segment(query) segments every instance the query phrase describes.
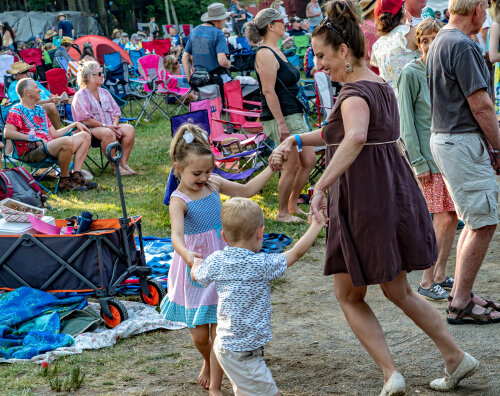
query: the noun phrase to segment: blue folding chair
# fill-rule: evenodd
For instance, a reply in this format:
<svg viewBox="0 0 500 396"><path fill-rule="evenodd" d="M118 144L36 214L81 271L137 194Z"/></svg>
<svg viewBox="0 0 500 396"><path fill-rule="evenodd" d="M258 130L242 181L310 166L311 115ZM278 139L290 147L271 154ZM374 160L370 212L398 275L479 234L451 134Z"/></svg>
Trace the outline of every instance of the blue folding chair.
<svg viewBox="0 0 500 396"><path fill-rule="evenodd" d="M144 48L139 50L133 50L129 51L129 55L132 63L132 65L129 65L129 73L135 77L139 77L137 61L142 57L145 56L145 52Z"/></svg>
<svg viewBox="0 0 500 396"><path fill-rule="evenodd" d="M104 63L104 67L107 72L111 72L111 73L121 67L122 64L121 55L118 51L113 53L103 54Z"/></svg>

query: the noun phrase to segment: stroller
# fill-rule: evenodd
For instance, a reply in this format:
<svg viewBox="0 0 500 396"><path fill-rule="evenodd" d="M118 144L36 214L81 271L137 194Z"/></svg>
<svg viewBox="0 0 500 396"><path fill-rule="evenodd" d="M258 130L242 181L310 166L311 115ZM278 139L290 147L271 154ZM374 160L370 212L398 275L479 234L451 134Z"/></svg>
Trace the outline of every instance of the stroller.
<svg viewBox="0 0 500 396"><path fill-rule="evenodd" d="M158 305L166 293L160 283L149 278L153 270L145 264L145 259L140 216L128 217L126 209L118 163L122 153L122 147L117 141L107 146L107 156L109 161L115 163L123 217L116 219L107 219L93 220L90 231L85 233L66 235L27 234L19 235L1 235L0 240L0 289L12 290L22 286L30 287L50 292L96 293L101 309L101 316L108 328L112 328L129 318L125 306L113 297L117 292L118 286L133 275L139 279L141 301L149 305ZM66 220L56 220L56 226L61 227L66 226ZM138 234L139 248L135 245L134 232ZM117 150L115 156L111 154L113 150Z"/></svg>

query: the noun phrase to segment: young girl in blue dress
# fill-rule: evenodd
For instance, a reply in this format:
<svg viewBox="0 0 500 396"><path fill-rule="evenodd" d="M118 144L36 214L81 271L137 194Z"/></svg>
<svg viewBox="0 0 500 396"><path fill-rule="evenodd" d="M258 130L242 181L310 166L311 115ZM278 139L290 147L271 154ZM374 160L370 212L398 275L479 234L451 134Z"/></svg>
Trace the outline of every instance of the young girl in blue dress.
<svg viewBox="0 0 500 396"><path fill-rule="evenodd" d="M191 280L190 271L186 263L191 267L195 258L205 258L215 251L223 249L226 245L220 235L221 225L221 210L220 193L229 196L251 197L259 192L275 172L268 167L246 184L240 184L226 180L213 174L215 160L206 132L194 124L183 124L176 133L171 144L170 153L176 177L181 179L178 187L172 194L170 204L171 231L172 243L175 250L168 281L168 293L161 304L161 312L166 319L184 323L189 327L194 344L203 357L204 361L198 380L201 386L210 390L210 395L221 395L222 370L212 352L212 343L216 335L217 311L218 298L214 284L205 288Z"/></svg>

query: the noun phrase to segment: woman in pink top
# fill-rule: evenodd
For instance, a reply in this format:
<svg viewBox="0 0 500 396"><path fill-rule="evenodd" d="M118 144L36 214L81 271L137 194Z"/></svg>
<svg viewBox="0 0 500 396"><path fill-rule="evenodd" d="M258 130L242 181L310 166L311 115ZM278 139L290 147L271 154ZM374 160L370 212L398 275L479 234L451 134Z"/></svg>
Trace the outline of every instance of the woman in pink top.
<svg viewBox="0 0 500 396"><path fill-rule="evenodd" d="M375 20L374 9L376 4L376 0L362 0L359 2L359 6L361 13L361 15L364 20L360 25L362 31L365 38L366 49L365 50L365 60L367 65L372 71L378 75L379 71L378 67L372 66L370 63L372 47L375 42L380 37L377 33L377 29L375 25Z"/></svg>
<svg viewBox="0 0 500 396"><path fill-rule="evenodd" d="M80 66L77 79L80 89L75 95L72 102L72 112L74 120L82 122L91 130L93 147L100 147L105 152L108 145L115 141L119 141L122 147L123 153L120 163L120 173L123 175L133 175L137 173L127 164L128 159L132 150L135 140L135 129L132 125L119 123L121 113L120 109L111 95L110 92L102 88L104 77L100 66L97 62L89 61Z"/></svg>

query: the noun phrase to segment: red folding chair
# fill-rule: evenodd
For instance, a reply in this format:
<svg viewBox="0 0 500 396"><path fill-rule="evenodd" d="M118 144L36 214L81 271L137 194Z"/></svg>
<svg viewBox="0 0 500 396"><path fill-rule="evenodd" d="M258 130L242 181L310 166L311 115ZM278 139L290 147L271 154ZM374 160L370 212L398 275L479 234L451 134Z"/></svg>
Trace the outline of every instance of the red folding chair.
<svg viewBox="0 0 500 396"><path fill-rule="evenodd" d="M29 70L34 74L36 70L36 66L38 66L42 65L42 52L40 48L27 48L29 49L24 49L20 50L19 54L24 62L28 63L29 64L34 64L33 68Z"/></svg>
<svg viewBox="0 0 500 396"><path fill-rule="evenodd" d="M262 126L258 118L260 115L261 109L255 110L249 110L244 108L244 104L256 106L261 106L260 102L247 101L243 99L242 91L240 81L234 80L224 84L224 95L226 107L224 111L230 114L231 122L235 124L235 128L240 129L245 133L245 131L254 132L262 132L263 130ZM254 121L248 121L245 117L257 119Z"/></svg>
<svg viewBox="0 0 500 396"><path fill-rule="evenodd" d="M182 24L181 27L185 37L189 36L189 33L190 35L192 29L192 25L188 24Z"/></svg>
<svg viewBox="0 0 500 396"><path fill-rule="evenodd" d="M55 68L46 72L46 77L50 92L56 95L61 95L64 91L69 95L74 95L76 91L69 87L65 69Z"/></svg>
<svg viewBox="0 0 500 396"><path fill-rule="evenodd" d="M143 49L151 54L155 53L154 52L154 45L152 41L143 41L142 44Z"/></svg>
<svg viewBox="0 0 500 396"><path fill-rule="evenodd" d="M169 54L171 42L170 39L156 39L158 40L153 40L153 46L155 54L163 57Z"/></svg>

